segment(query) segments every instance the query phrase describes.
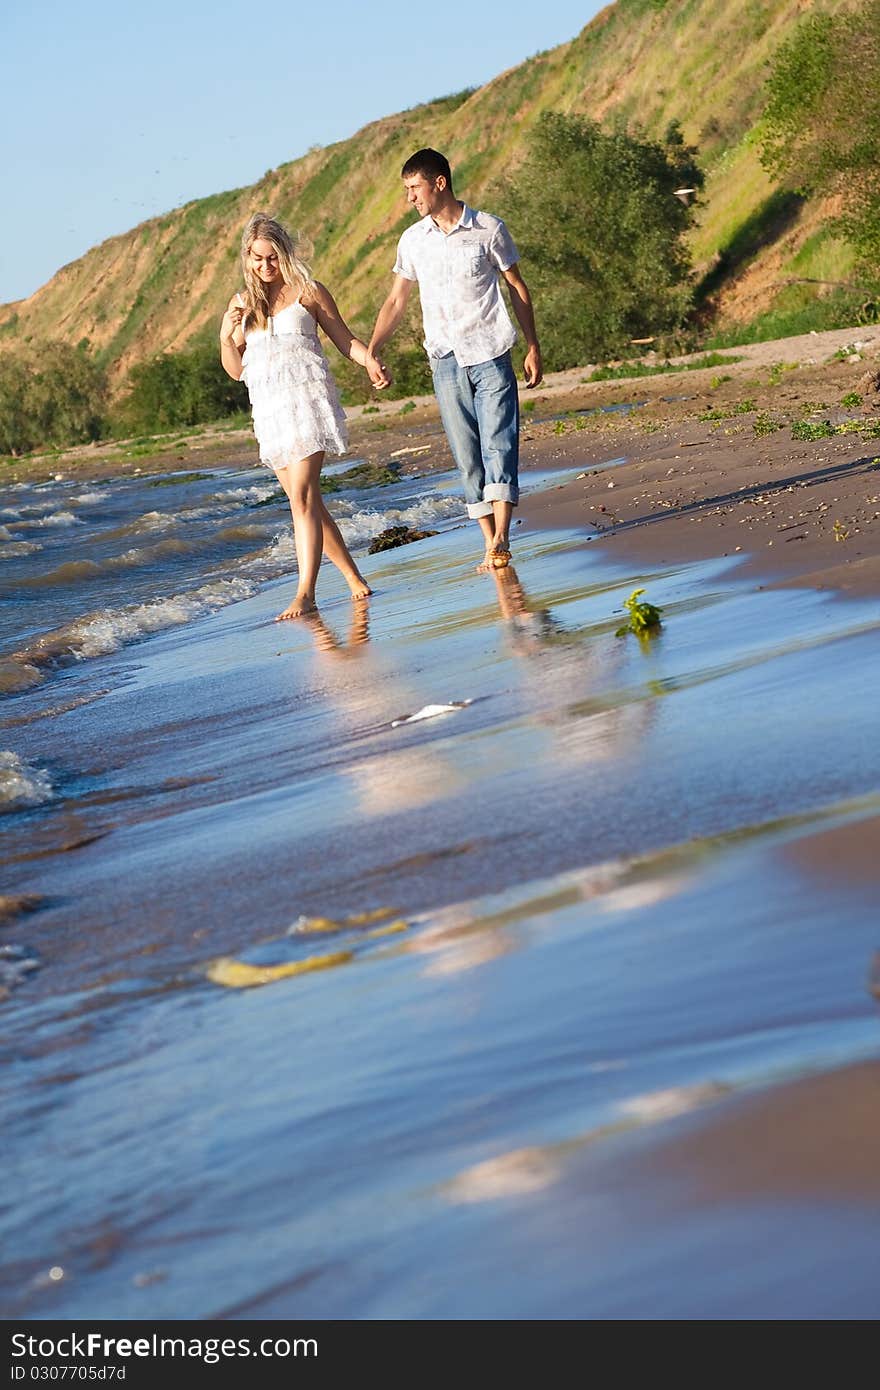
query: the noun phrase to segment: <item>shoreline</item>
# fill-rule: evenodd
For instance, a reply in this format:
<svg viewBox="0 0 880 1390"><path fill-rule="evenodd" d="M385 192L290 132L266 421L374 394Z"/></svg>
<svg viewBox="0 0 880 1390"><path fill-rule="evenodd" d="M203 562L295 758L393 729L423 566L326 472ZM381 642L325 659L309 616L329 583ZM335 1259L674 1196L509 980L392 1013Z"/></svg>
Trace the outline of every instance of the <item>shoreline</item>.
<svg viewBox="0 0 880 1390"><path fill-rule="evenodd" d="M690 421L679 430L647 441L618 441L626 462L607 463L607 449L583 449L567 441L552 451L553 462L560 468L582 467L578 478L523 499L521 517L531 528L583 530L584 543L606 547L611 558L632 566L679 565L696 561L740 557L736 573L759 588L798 585L868 597L880 596L880 440L872 445L831 439L795 445L784 433L763 442L759 455L748 438L704 440Z"/></svg>
<svg viewBox="0 0 880 1390"><path fill-rule="evenodd" d="M873 597L880 590L880 328L831 331L723 350L728 364L685 371L706 353L676 360L683 369L658 375L591 382L589 366L552 374L534 392L522 388L522 471L578 469L586 475L524 499L517 518L530 527L583 529L585 542L606 546L628 563L670 564L741 555L738 574L762 585L798 584ZM256 448L250 429L203 428L170 432L168 446L134 441L92 445L7 464L4 481L95 481L103 478L256 466ZM453 467L433 396L348 408L351 441L346 461L398 466L401 476L422 476ZM802 422L823 429L825 420L854 432L805 440L792 438L792 426Z"/></svg>
<svg viewBox="0 0 880 1390"><path fill-rule="evenodd" d="M474 575L476 528L453 525L437 540L374 559L380 597L359 627L345 595L331 593L321 621L276 629L274 596L260 589L202 622L171 627L104 667L74 667L61 698L24 697L13 745L52 780L51 800L6 825L11 884L5 938L26 976L10 985L7 1019L23 1061L12 1156L30 1175L11 1223L18 1263L0 1269L14 1314L84 1316L305 1316L314 1295L324 1316L495 1316L863 1316L874 1298L869 1220L880 1144L876 965L877 767L853 709L870 702L877 647L872 614L808 594L756 595L739 582L804 583L872 594L874 515L842 542L832 532L880 490L869 447L850 436L792 442L789 428L755 439L756 409L702 423L706 400L733 408L758 389L732 380L677 400L664 380L647 406L601 416L563 413L591 408L596 394L538 395L523 431L524 500L513 535L517 571ZM654 555L674 567L655 582L674 617L656 645L613 639L620 583ZM450 465L440 430L426 405L363 435L380 464L396 457L411 478ZM44 1203L56 1152L69 1154L64 1206ZM789 411L817 385L807 368L788 373ZM726 553L744 564L715 578L689 562ZM48 1108L47 1141L34 1159L27 1117ZM810 533L789 545L781 507L804 512ZM298 1281L316 1250L330 1275L313 1290ZM384 1212L389 1193L408 1217L389 1236ZM248 1242L227 1221L229 1209L248 1211ZM531 1288L515 1271L534 1266L549 1272ZM435 722L421 717L439 700L456 702ZM491 826L473 821L479 799L493 807ZM216 467L238 466L225 436ZM270 1245L283 1206L285 1243ZM440 1254L423 1284L425 1249Z"/></svg>

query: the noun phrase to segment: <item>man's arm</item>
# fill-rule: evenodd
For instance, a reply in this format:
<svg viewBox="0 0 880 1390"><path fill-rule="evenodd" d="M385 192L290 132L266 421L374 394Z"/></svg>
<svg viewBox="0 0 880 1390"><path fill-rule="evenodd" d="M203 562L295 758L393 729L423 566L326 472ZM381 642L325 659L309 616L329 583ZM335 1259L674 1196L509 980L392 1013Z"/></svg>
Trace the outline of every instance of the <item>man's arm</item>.
<svg viewBox="0 0 880 1390"><path fill-rule="evenodd" d="M403 318L414 281L400 274L396 274L389 294L379 312L369 344L369 352L375 356L380 353L381 349L394 332Z"/></svg>
<svg viewBox="0 0 880 1390"><path fill-rule="evenodd" d="M516 263L501 273L508 286L513 309L527 344L524 366L525 381L528 388L534 387L540 384L543 374L541 353L535 325L533 308L530 293Z"/></svg>

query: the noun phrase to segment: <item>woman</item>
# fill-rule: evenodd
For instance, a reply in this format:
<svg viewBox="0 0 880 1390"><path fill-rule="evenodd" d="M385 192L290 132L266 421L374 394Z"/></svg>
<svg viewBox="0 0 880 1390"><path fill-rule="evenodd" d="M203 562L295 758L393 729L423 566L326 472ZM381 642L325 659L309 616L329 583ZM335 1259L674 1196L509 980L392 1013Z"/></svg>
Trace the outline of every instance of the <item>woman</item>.
<svg viewBox="0 0 880 1390"><path fill-rule="evenodd" d="M255 213L243 232L241 257L246 290L232 297L222 320L220 334L221 362L230 376L247 384L261 460L275 471L290 502L299 574L297 594L278 619L293 619L316 610L315 589L322 552L339 568L356 600L372 593L356 566L321 496L319 478L326 450L341 454L347 447L346 425L338 394L316 332L318 324L343 355L365 367L374 386L381 388L390 380L383 367L346 325L328 289L313 279L297 241L274 218Z"/></svg>

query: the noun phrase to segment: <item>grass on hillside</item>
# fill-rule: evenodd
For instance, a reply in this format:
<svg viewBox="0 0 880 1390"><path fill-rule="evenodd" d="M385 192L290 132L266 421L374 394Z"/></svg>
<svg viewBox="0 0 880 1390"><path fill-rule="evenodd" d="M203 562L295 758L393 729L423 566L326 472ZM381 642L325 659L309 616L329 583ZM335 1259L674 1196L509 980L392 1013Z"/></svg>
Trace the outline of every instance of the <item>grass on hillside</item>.
<svg viewBox="0 0 880 1390"><path fill-rule="evenodd" d="M732 355L722 355L713 351L693 361L674 363L668 361L660 364L650 364L643 362L625 362L617 366L608 366L597 368L584 381L594 382L617 379L652 376L683 371L699 370L725 364L735 363L742 360L740 356Z"/></svg>
<svg viewBox="0 0 880 1390"><path fill-rule="evenodd" d="M732 325L709 335L703 345L710 351L859 325L880 322L880 304L848 292L838 292L819 299L808 287L792 285L781 293L773 309L760 315L748 324Z"/></svg>

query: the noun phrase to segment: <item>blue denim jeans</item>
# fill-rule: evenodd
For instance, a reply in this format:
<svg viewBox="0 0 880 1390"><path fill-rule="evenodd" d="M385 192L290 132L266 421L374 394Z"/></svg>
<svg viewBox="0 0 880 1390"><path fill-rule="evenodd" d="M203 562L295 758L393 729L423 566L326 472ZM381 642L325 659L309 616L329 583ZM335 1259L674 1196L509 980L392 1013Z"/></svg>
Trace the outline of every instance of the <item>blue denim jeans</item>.
<svg viewBox="0 0 880 1390"><path fill-rule="evenodd" d="M451 451L462 476L468 515L472 518L493 515L492 501L506 501L516 505L519 499L518 474L519 412L517 387L510 356L508 352L497 358L467 367L459 366L453 353L431 360L434 386L443 425Z"/></svg>

